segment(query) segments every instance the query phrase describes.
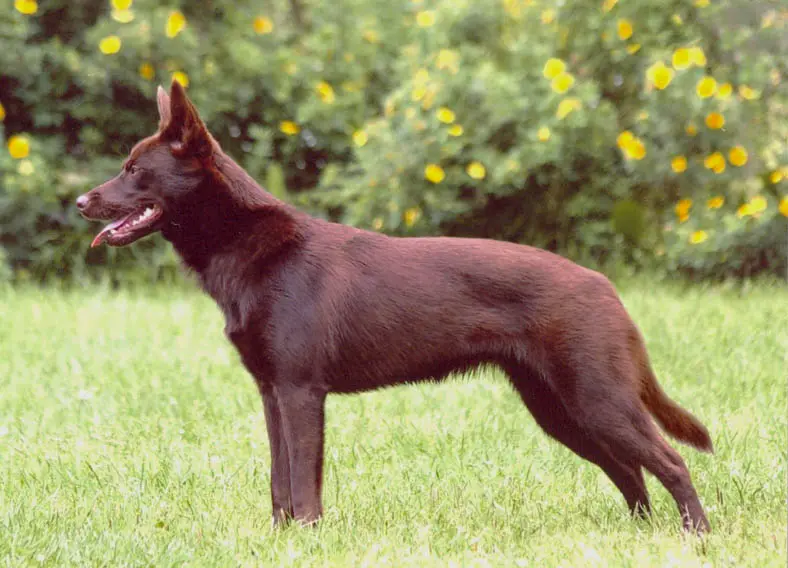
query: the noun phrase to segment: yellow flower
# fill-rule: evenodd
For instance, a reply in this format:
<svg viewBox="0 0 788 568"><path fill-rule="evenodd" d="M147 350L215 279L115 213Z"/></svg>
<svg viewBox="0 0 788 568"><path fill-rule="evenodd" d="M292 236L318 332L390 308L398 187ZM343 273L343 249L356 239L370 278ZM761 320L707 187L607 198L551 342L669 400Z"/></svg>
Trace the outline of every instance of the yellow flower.
<svg viewBox="0 0 788 568"><path fill-rule="evenodd" d="M690 58L691 63L698 67L703 67L706 65L707 61L705 54L702 48L697 46L689 48L689 52Z"/></svg>
<svg viewBox="0 0 788 568"><path fill-rule="evenodd" d="M572 111L579 110L582 106L580 99L573 97L569 97L563 99L559 104L556 112L556 116L560 119L565 119Z"/></svg>
<svg viewBox="0 0 788 568"><path fill-rule="evenodd" d="M717 112L710 112L706 117L705 122L708 128L713 129L720 129L724 126L725 122L724 116Z"/></svg>
<svg viewBox="0 0 788 568"><path fill-rule="evenodd" d="M436 65L438 69L448 69L454 74L458 73L459 59L459 54L455 51L447 49L441 49L438 54Z"/></svg>
<svg viewBox="0 0 788 568"><path fill-rule="evenodd" d="M133 0L112 0L111 4L115 10L128 10L131 6Z"/></svg>
<svg viewBox="0 0 788 568"><path fill-rule="evenodd" d="M363 39L369 43L376 44L380 41L378 32L374 30L365 30L362 35Z"/></svg>
<svg viewBox="0 0 788 568"><path fill-rule="evenodd" d="M683 25L683 21L682 17L678 14L674 13L671 17L671 18L675 25L679 26Z"/></svg>
<svg viewBox="0 0 788 568"><path fill-rule="evenodd" d="M700 8L706 7L710 5L710 0L694 0L694 5Z"/></svg>
<svg viewBox="0 0 788 568"><path fill-rule="evenodd" d="M429 79L429 73L426 68L421 68L413 75L413 80L415 84L423 86L426 84Z"/></svg>
<svg viewBox="0 0 788 568"><path fill-rule="evenodd" d="M283 69L287 75L293 75L298 71L298 67L296 63L294 62L288 62L284 65Z"/></svg>
<svg viewBox="0 0 788 568"><path fill-rule="evenodd" d="M265 16L257 16L253 22L253 27L254 31L258 34L268 34L272 32L274 28L273 21L269 17Z"/></svg>
<svg viewBox="0 0 788 568"><path fill-rule="evenodd" d="M781 214L786 217L788 217L788 196L784 196L781 200L779 204L778 209Z"/></svg>
<svg viewBox="0 0 788 568"><path fill-rule="evenodd" d="M435 23L436 19L435 12L431 10L421 11L417 13L416 20L418 26L423 28L427 28L432 27Z"/></svg>
<svg viewBox="0 0 788 568"><path fill-rule="evenodd" d="M434 164L430 164L425 167L424 174L425 179L429 181L434 184L438 184L442 182L445 178L445 173L443 169L438 165Z"/></svg>
<svg viewBox="0 0 788 568"><path fill-rule="evenodd" d="M29 160L25 159L21 160L17 169L19 173L24 176L28 176L33 174L35 169L33 163Z"/></svg>
<svg viewBox="0 0 788 568"><path fill-rule="evenodd" d="M674 70L668 67L660 60L648 68L647 77L650 83L654 85L657 89L662 90L668 86L672 80L674 75Z"/></svg>
<svg viewBox="0 0 788 568"><path fill-rule="evenodd" d="M0 121L3 121L6 115L6 113L5 109L2 104L1 102L0 104Z"/></svg>
<svg viewBox="0 0 788 568"><path fill-rule="evenodd" d="M374 230L380 230L383 226L383 220L381 217L377 217L372 221L372 226Z"/></svg>
<svg viewBox="0 0 788 568"><path fill-rule="evenodd" d="M139 67L138 71L140 76L144 79L149 81L153 79L155 75L155 70L153 66L149 63L143 62Z"/></svg>
<svg viewBox="0 0 788 568"><path fill-rule="evenodd" d="M717 98L723 100L729 98L732 93L733 89L731 84L726 82L718 87L716 95Z"/></svg>
<svg viewBox="0 0 788 568"><path fill-rule="evenodd" d="M184 88L188 88L190 82L188 76L185 72L181 71L177 71L172 74L172 80L176 81L181 84Z"/></svg>
<svg viewBox="0 0 788 568"><path fill-rule="evenodd" d="M411 98L413 102L417 102L423 99L427 92L426 87L422 86L418 86L413 89L411 94Z"/></svg>
<svg viewBox="0 0 788 568"><path fill-rule="evenodd" d="M32 15L36 13L38 9L37 1L33 0L15 0L14 5L15 9L22 14L27 15Z"/></svg>
<svg viewBox="0 0 788 568"><path fill-rule="evenodd" d="M676 173L680 173L684 172L687 168L687 160L685 156L681 155L673 158L671 162L671 166L672 170Z"/></svg>
<svg viewBox="0 0 788 568"><path fill-rule="evenodd" d="M324 81L320 81L316 86L316 90L320 98L324 103L328 104L332 104L335 100L335 94L333 89L331 85Z"/></svg>
<svg viewBox="0 0 788 568"><path fill-rule="evenodd" d="M416 109L412 107L408 107L405 111L405 115L407 119L412 119L415 117L416 113Z"/></svg>
<svg viewBox="0 0 788 568"><path fill-rule="evenodd" d="M125 10L112 10L111 15L112 19L120 23L128 23L134 20L135 15L134 15L133 11L127 9Z"/></svg>
<svg viewBox="0 0 788 568"><path fill-rule="evenodd" d="M750 87L746 85L740 85L738 91L741 97L747 100L757 99L759 95L755 90Z"/></svg>
<svg viewBox="0 0 788 568"><path fill-rule="evenodd" d="M708 98L712 96L716 91L717 86L714 78L709 76L705 76L697 83L696 90L697 95L701 98Z"/></svg>
<svg viewBox="0 0 788 568"><path fill-rule="evenodd" d="M686 133L691 136L695 136L697 133L697 127L692 123L690 123L686 126L685 131Z"/></svg>
<svg viewBox="0 0 788 568"><path fill-rule="evenodd" d="M738 145L730 149L729 154L729 160L732 165L738 167L744 166L748 160L748 152L743 146Z"/></svg>
<svg viewBox="0 0 788 568"><path fill-rule="evenodd" d="M110 35L100 40L99 44L99 48L102 53L106 55L116 54L121 48L121 41L119 37L114 35Z"/></svg>
<svg viewBox="0 0 788 568"><path fill-rule="evenodd" d="M634 140L634 136L631 131L623 131L618 135L617 140L617 144L619 148L623 150L626 147Z"/></svg>
<svg viewBox="0 0 788 568"><path fill-rule="evenodd" d="M406 210L403 215L404 222L407 227L412 227L415 223L419 217L421 212L418 207L414 207Z"/></svg>
<svg viewBox="0 0 788 568"><path fill-rule="evenodd" d="M286 135L291 136L298 134L300 131L300 127L293 121L286 120L280 122L279 126L279 130Z"/></svg>
<svg viewBox="0 0 788 568"><path fill-rule="evenodd" d="M363 130L356 130L352 135L352 139L355 144L359 147L363 147L368 141L368 134Z"/></svg>
<svg viewBox="0 0 788 568"><path fill-rule="evenodd" d="M18 159L26 158L29 154L30 148L28 138L22 135L14 135L9 138L7 145L9 153L13 159Z"/></svg>
<svg viewBox="0 0 788 568"><path fill-rule="evenodd" d="M629 54L634 54L638 52L641 48L641 44L637 43L627 45L626 49Z"/></svg>
<svg viewBox="0 0 788 568"><path fill-rule="evenodd" d="M602 8L604 12L609 12L614 8L618 1L619 0L604 0L603 3Z"/></svg>
<svg viewBox="0 0 788 568"><path fill-rule="evenodd" d="M706 231L700 230L692 233L689 238L689 242L692 244L699 244L704 242L708 239L708 235Z"/></svg>
<svg viewBox="0 0 788 568"><path fill-rule="evenodd" d="M672 64L674 68L678 70L682 70L688 68L691 62L690 55L690 50L682 47L675 50L672 57Z"/></svg>
<svg viewBox="0 0 788 568"><path fill-rule="evenodd" d="M551 87L554 92L561 94L565 93L568 90L573 86L575 80L573 76L568 73L564 72L554 77L551 83Z"/></svg>
<svg viewBox="0 0 788 568"><path fill-rule="evenodd" d="M777 184L784 178L783 174L780 170L776 170L771 173L769 178L771 183L776 185Z"/></svg>
<svg viewBox="0 0 788 568"><path fill-rule="evenodd" d="M448 133L450 136L457 137L462 135L464 131L464 130L462 126L458 124L454 124L448 129Z"/></svg>
<svg viewBox="0 0 788 568"><path fill-rule="evenodd" d="M639 112L637 117L638 121L640 121L647 120L649 117L649 113L644 110Z"/></svg>
<svg viewBox="0 0 788 568"><path fill-rule="evenodd" d="M750 203L745 203L740 206L737 210L737 217L741 218L748 216L753 215L754 212Z"/></svg>
<svg viewBox="0 0 788 568"><path fill-rule="evenodd" d="M544 126L538 129L537 136L539 140L540 141L544 142L550 139L551 135L551 132L549 128L545 126Z"/></svg>
<svg viewBox="0 0 788 568"><path fill-rule="evenodd" d="M467 165L466 169L466 173L472 178L478 180L484 179L486 175L486 170L485 166L481 163L477 161L473 161Z"/></svg>
<svg viewBox="0 0 788 568"><path fill-rule="evenodd" d="M630 38L633 34L633 26L630 20L626 19L619 19L617 23L617 31L618 35L621 40L626 40Z"/></svg>
<svg viewBox="0 0 788 568"><path fill-rule="evenodd" d="M446 124L450 124L454 122L455 118L455 113L446 107L441 107L437 110L436 115L439 121Z"/></svg>
<svg viewBox="0 0 788 568"><path fill-rule="evenodd" d="M522 8L519 0L504 0L504 9L512 18L516 19L520 19L522 12Z"/></svg>
<svg viewBox="0 0 788 568"><path fill-rule="evenodd" d="M692 200L688 198L685 198L678 201L674 209L676 215L680 222L685 222L689 217L689 213L693 204Z"/></svg>
<svg viewBox="0 0 788 568"><path fill-rule="evenodd" d="M712 170L716 173L722 173L725 169L725 160L723 155L719 152L714 152L706 157L704 160L704 166L708 169Z"/></svg>
<svg viewBox="0 0 788 568"><path fill-rule="evenodd" d="M707 202L707 208L711 210L721 208L725 202L725 198L722 196L717 196L710 198Z"/></svg>
<svg viewBox="0 0 788 568"><path fill-rule="evenodd" d="M750 206L753 214L757 214L763 212L767 207L767 202L765 198L761 196L755 196L750 201Z"/></svg>
<svg viewBox="0 0 788 568"><path fill-rule="evenodd" d="M640 160L644 158L646 154L646 150L642 140L636 137L629 131L623 131L617 138L617 144L624 154L626 159L631 159Z"/></svg>
<svg viewBox="0 0 788 568"><path fill-rule="evenodd" d="M426 89L425 95L422 101L422 107L424 110L428 110L432 107L437 90L435 86L431 86Z"/></svg>
<svg viewBox="0 0 788 568"><path fill-rule="evenodd" d="M185 16L179 11L172 11L169 15L166 24L166 34L168 38L174 38L185 28L186 24Z"/></svg>
<svg viewBox="0 0 788 568"><path fill-rule="evenodd" d="M541 12L541 22L544 24L549 24L553 22L555 18L555 11L551 9L547 9Z"/></svg>
<svg viewBox="0 0 788 568"><path fill-rule="evenodd" d="M640 160L644 158L646 154L646 150L644 144L640 139L636 138L628 147L625 151L628 157L636 160Z"/></svg>
<svg viewBox="0 0 788 568"><path fill-rule="evenodd" d="M563 73L564 73L566 66L563 60L556 58L549 58L545 64L543 70L543 74L545 78L549 79L553 79Z"/></svg>
<svg viewBox="0 0 788 568"><path fill-rule="evenodd" d="M704 168L710 169L716 164L718 160L718 156L721 157L721 155L718 151L717 153L711 154L704 158Z"/></svg>

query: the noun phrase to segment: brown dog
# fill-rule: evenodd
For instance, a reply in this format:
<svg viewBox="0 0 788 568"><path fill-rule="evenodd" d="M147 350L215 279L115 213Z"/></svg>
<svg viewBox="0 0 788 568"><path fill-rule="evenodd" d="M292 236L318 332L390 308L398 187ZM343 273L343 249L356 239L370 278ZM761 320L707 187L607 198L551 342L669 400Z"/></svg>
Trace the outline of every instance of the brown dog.
<svg viewBox="0 0 788 568"><path fill-rule="evenodd" d="M546 433L602 469L622 492L632 512L647 513L650 507L641 467L654 474L675 498L687 529L706 530L710 528L684 462L659 434L651 415L673 436L700 449L713 451L707 429L665 395L652 373L640 334L607 278L553 254L526 246L489 240L449 238L394 238L310 217L269 195L218 147L178 83L172 83L170 96L159 86L158 99L160 122L157 133L135 145L118 176L78 198L77 204L85 218L111 220L92 242L122 247L158 230L169 240L225 314L227 333L262 393L271 451L271 487L274 523L293 517L307 524L320 518L325 399L328 393L351 393L420 380L435 380L485 363L503 368L522 399Z"/></svg>

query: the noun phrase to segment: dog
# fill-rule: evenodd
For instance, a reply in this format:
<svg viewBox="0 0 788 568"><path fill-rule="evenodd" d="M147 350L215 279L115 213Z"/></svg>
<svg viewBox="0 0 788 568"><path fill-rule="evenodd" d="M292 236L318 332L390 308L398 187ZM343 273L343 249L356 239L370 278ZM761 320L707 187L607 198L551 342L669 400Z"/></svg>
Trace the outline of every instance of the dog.
<svg viewBox="0 0 788 568"><path fill-rule="evenodd" d="M662 437L652 417L672 436L703 451L714 452L708 431L696 418L668 398L655 379L640 332L627 313L611 283L604 276L547 251L508 242L444 237L396 238L314 218L267 193L219 147L180 84L173 81L169 94L159 85L157 96L159 119L157 132L134 145L119 175L79 197L75 204L86 219L110 221L96 236L91 245L125 246L158 231L168 240L224 314L226 333L255 382L262 397L271 453L271 495L274 526L292 519L308 525L320 519L326 395L330 393L354 393L399 384L440 379L483 365L500 366L541 428L551 437L603 470L623 495L632 514L645 515L651 510L642 468L654 475L675 498L686 530L704 532L710 527L684 461Z"/></svg>

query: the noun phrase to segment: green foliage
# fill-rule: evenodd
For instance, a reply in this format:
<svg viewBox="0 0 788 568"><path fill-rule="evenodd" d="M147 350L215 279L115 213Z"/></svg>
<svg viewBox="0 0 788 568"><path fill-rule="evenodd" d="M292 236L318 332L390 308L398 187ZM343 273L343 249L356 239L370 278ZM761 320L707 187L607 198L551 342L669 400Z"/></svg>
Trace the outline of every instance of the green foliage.
<svg viewBox="0 0 788 568"><path fill-rule="evenodd" d="M698 204L699 213L693 213L687 222L668 225L666 229L667 257L669 269L677 271L695 279L708 278L721 279L730 277L743 278L768 271L788 278L788 237L786 218L777 212L778 204L759 197L733 211L714 208L714 201Z"/></svg>
<svg viewBox="0 0 788 568"><path fill-rule="evenodd" d="M130 146L156 128L154 87L184 73L189 93L224 148L274 193L318 214L355 225L405 235L445 233L519 240L595 261L665 259L700 276L740 272L739 265L770 271L780 270L778 243L787 227L777 208L786 193L788 121L784 79L786 71L785 14L773 0L746 3L730 0L694 3L662 0L565 2L542 0L396 2L377 0L237 2L218 0L198 4L147 0L115 2L50 0L36 4L26 0L0 21L0 102L5 116L0 131L6 151L0 151L0 247L20 277L83 276L111 260L114 268L144 264L146 279L172 275L176 260L161 241L150 239L123 251L86 250L94 226L80 219L71 205L75 196L113 175ZM678 231L664 232L673 222L673 204L684 197L700 203L717 194L726 198L721 217L739 221L729 227L703 225L692 215ZM733 216L738 207L756 197L767 198L768 208L759 215ZM712 237L699 248L675 237L690 227ZM704 98L697 92L704 76L714 77L717 93ZM753 264L741 255L751 242L765 261ZM11 151L14 134L28 142L28 152ZM724 128L714 126L710 112L724 117ZM719 251L712 264L705 247Z"/></svg>

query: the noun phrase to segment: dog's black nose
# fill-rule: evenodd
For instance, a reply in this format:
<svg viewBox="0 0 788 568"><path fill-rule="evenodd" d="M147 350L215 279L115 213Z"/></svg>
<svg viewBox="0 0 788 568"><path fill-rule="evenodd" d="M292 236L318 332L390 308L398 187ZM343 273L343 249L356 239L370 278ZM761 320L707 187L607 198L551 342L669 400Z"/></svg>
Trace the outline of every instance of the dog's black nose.
<svg viewBox="0 0 788 568"><path fill-rule="evenodd" d="M82 194L84 195L79 196L76 201L76 205L78 209L82 210L86 208L89 202L89 198L86 194Z"/></svg>

